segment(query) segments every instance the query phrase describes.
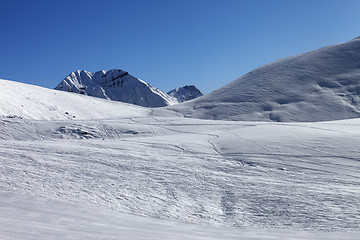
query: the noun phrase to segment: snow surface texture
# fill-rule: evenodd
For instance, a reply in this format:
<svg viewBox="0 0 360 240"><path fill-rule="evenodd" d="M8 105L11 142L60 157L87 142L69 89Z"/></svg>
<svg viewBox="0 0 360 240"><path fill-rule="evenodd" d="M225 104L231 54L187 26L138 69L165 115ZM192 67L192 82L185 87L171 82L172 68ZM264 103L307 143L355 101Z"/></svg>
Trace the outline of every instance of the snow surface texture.
<svg viewBox="0 0 360 240"><path fill-rule="evenodd" d="M167 94L177 99L178 102L182 102L191 100L199 97L203 95L199 89L198 89L193 85L186 85L186 86L174 89L168 92Z"/></svg>
<svg viewBox="0 0 360 240"><path fill-rule="evenodd" d="M101 98L129 103L146 107L160 107L178 103L175 99L170 96L151 86L147 83L131 75L127 72L118 69L114 69L109 71L100 71L93 73L78 70L68 75L55 89L65 91L78 93Z"/></svg>
<svg viewBox="0 0 360 240"><path fill-rule="evenodd" d="M234 120L257 121L273 121L277 122L298 121L304 122L313 121L321 121L356 118L360 116L360 37L345 43L332 46L281 60L256 69L211 93L192 101L174 106L170 108L189 117L209 119Z"/></svg>
<svg viewBox="0 0 360 240"><path fill-rule="evenodd" d="M290 239L294 240L307 239L329 240L348 239L358 240L358 234L354 233L334 232L322 233L273 230L249 230L230 228L222 228L211 226L188 224L184 224L156 219L124 214L102 208L75 205L64 202L20 194L8 193L0 193L0 238L3 240L10 240L29 239L34 240L45 239L49 240L56 239L62 240L66 239L87 240L153 239L190 240L240 239L245 240L281 239L286 240ZM16 231L14 231L14 226L17 226Z"/></svg>
<svg viewBox="0 0 360 240"><path fill-rule="evenodd" d="M135 239L233 239L239 236L249 239L271 238L276 239L355 239L360 228L360 119L315 123L303 123L241 122L213 120L187 119L165 109L147 109L137 106L42 88L1 80L0 127L0 232L0 239L100 239L113 239L125 232ZM67 118L66 97L70 102L71 112L76 118ZM91 111L84 111L96 107L102 112L103 118L98 117ZM128 216L123 213L146 217Z"/></svg>

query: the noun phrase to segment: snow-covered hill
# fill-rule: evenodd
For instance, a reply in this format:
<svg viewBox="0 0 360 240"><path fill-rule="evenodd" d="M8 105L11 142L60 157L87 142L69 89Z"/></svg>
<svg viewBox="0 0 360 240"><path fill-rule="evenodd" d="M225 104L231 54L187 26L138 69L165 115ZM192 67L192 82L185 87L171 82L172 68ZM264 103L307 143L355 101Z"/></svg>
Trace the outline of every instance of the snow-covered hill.
<svg viewBox="0 0 360 240"><path fill-rule="evenodd" d="M127 72L118 69L114 69L109 71L100 71L93 73L79 70L71 73L64 80L58 84L55 89L65 91L78 93L91 96L134 104L146 107L160 107L170 105L177 103L176 99L175 99L155 88L151 86L147 83L131 75Z"/></svg>
<svg viewBox="0 0 360 240"><path fill-rule="evenodd" d="M360 37L348 42L323 48L281 60L258 68L213 92L193 101L177 105L170 108L189 117L212 119L270 121L319 121L345 119L360 117Z"/></svg>
<svg viewBox="0 0 360 240"><path fill-rule="evenodd" d="M92 119L109 118L129 116L139 116L145 114L151 110L130 104L105 100L77 94L53 90L36 86L0 79L0 118L18 118L43 120L58 119L56 120L75 119Z"/></svg>
<svg viewBox="0 0 360 240"><path fill-rule="evenodd" d="M199 89L198 89L193 85L186 85L186 86L174 89L168 92L167 94L175 98L180 102L188 101L199 97L203 95Z"/></svg>

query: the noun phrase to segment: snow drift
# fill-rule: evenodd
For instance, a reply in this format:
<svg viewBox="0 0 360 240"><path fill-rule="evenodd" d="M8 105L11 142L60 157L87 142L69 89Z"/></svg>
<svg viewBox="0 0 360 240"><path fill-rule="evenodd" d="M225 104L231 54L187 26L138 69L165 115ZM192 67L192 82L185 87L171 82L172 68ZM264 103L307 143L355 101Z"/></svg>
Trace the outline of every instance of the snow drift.
<svg viewBox="0 0 360 240"><path fill-rule="evenodd" d="M234 120L269 121L323 121L356 118L360 117L360 38L356 38L348 42L323 48L318 50L298 55L269 64L256 69L213 92L190 102L171 107L171 109L182 113L188 117L211 119Z"/></svg>

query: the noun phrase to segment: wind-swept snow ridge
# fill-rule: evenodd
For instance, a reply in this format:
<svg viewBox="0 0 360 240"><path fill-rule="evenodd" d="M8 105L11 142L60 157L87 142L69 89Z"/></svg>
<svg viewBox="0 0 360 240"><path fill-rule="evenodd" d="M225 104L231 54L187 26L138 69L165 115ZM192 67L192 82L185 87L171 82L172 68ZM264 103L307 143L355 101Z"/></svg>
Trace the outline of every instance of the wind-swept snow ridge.
<svg viewBox="0 0 360 240"><path fill-rule="evenodd" d="M100 71L93 73L83 70L82 71L78 70L70 74L61 82L58 85L55 89L58 90L68 91L101 98L129 103L146 107L159 107L171 105L177 103L176 99L175 99L170 96L151 86L147 83L129 74L129 73L119 69L115 69L108 71Z"/></svg>
<svg viewBox="0 0 360 240"><path fill-rule="evenodd" d="M200 90L193 85L186 85L186 86L174 89L168 92L167 94L175 98L180 102L188 101L199 97L203 95Z"/></svg>
<svg viewBox="0 0 360 240"><path fill-rule="evenodd" d="M189 117L211 119L265 121L323 121L356 118L360 117L360 38L356 38L348 42L322 48L318 50L290 57L258 68L213 92L193 101L170 107L175 111L180 112Z"/></svg>
<svg viewBox="0 0 360 240"><path fill-rule="evenodd" d="M142 116L148 112L148 109L138 106L119 102L107 101L103 99L96 98L65 92L53 90L31 85L0 79L0 118L18 118L42 120L65 120L70 119L74 120L81 119L98 119L103 118L126 117Z"/></svg>

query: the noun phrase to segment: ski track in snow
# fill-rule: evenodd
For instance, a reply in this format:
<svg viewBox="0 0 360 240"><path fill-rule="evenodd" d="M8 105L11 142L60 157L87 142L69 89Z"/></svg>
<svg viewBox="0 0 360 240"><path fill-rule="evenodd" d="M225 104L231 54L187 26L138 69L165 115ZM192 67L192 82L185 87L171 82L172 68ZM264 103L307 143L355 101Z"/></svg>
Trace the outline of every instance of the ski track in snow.
<svg viewBox="0 0 360 240"><path fill-rule="evenodd" d="M309 239L328 240L346 239L350 240L354 240L358 239L358 233L332 232L316 232L272 230L256 229L222 228L211 226L192 224L185 224L157 219L140 217L132 215L124 214L102 208L75 205L60 201L38 197L30 196L26 194L0 193L0 238L8 240L27 239L31 240L48 239L58 240L63 239L105 240L120 239L167 239L178 240L187 239L192 240L233 239L252 240L271 239L284 240L288 239L297 240ZM16 231L13 230L16 225Z"/></svg>
<svg viewBox="0 0 360 240"><path fill-rule="evenodd" d="M117 212L187 223L208 224L217 226L254 229L263 228L283 229L293 231L358 231L360 227L360 156L358 148L360 144L360 122L356 120L330 123L300 123L292 124L232 122L159 117L152 116L84 121L37 121L13 119L0 120L0 175L0 192L12 192L26 194L83 205L109 208Z"/></svg>

